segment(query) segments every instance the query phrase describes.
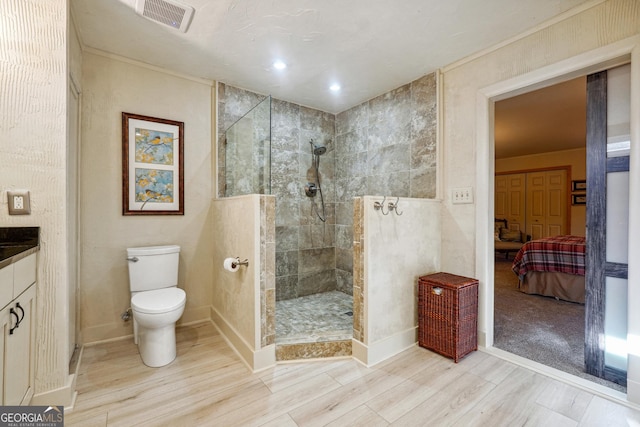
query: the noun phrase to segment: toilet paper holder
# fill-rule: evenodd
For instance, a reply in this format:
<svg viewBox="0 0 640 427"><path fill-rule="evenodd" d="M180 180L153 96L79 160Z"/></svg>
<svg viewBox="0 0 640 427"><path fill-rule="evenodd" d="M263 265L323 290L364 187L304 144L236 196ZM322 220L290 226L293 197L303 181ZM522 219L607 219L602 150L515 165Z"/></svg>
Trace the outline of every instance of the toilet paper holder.
<svg viewBox="0 0 640 427"><path fill-rule="evenodd" d="M243 265L248 267L249 263L248 259L241 261L239 257L235 257L235 260L233 264L233 268L238 265Z"/></svg>

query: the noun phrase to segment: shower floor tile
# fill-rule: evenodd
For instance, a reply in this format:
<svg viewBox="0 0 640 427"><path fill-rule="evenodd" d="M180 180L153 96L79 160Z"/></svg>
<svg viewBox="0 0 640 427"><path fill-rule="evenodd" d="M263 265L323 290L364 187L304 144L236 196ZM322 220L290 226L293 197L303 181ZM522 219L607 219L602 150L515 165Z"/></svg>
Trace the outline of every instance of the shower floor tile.
<svg viewBox="0 0 640 427"><path fill-rule="evenodd" d="M351 339L353 331L353 297L338 291L331 291L322 293L276 302L276 344L306 343L345 340Z"/></svg>

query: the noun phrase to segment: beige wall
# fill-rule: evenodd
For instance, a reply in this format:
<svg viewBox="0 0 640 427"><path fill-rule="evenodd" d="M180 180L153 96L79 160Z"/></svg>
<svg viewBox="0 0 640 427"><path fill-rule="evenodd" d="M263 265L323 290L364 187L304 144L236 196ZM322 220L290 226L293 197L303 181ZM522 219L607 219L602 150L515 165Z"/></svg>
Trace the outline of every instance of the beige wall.
<svg viewBox="0 0 640 427"><path fill-rule="evenodd" d="M479 319L480 344L490 343L492 336L487 332L493 328L492 257L487 254L492 243L490 225L493 208L493 178L494 170L491 121L491 99L509 96L522 88L536 86L547 80L557 81L564 75L575 77L588 68L623 55L637 59L640 45L640 3L636 0L611 0L602 2L589 3L581 9L557 18L549 25L530 32L495 49L446 67L443 71L443 186L445 193L443 217L442 270L465 275L476 275L480 280ZM640 401L640 359L637 364L631 354L628 387L630 399L635 402ZM450 188L474 186L475 200L474 205L455 205L451 203ZM630 234L640 227L632 218L640 217L640 201L634 199L634 192L631 188ZM640 315L629 312L629 334L640 333ZM636 63L632 76L632 94L638 93L640 74ZM633 177L638 175L636 168L640 161L632 151L631 166L631 186L635 182ZM640 301L640 291L630 286L629 304ZM630 262L628 283L634 283L633 277L640 277ZM640 252L630 240L629 257ZM632 122L632 140L640 137Z"/></svg>
<svg viewBox="0 0 640 427"><path fill-rule="evenodd" d="M571 166L571 176L567 177L570 185L571 180L582 180L586 179L586 148L568 150L502 159L497 159L495 163L495 173L526 171L526 170L550 168L561 166ZM581 236L585 236L586 214L586 207L583 205L570 205L571 227L570 234Z"/></svg>
<svg viewBox="0 0 640 427"><path fill-rule="evenodd" d="M215 242L211 259L214 266L213 281L213 299L211 317L216 325L251 369L256 370L275 364L275 269L275 196L256 195L247 195L212 200L213 226L212 237ZM249 260L248 266L241 266L237 272L231 272L223 269L224 259L236 257Z"/></svg>
<svg viewBox="0 0 640 427"><path fill-rule="evenodd" d="M400 198L397 203L399 209L386 214L374 208L374 202L384 203L385 213L389 202L397 202L395 197L366 196L355 200L354 229L354 251L356 255L354 270L354 327L353 356L367 365L373 365L415 344L417 340L417 284L419 276L440 271L440 247L441 233L440 220L441 202L436 200L409 198ZM365 283L360 280L361 271L364 275Z"/></svg>
<svg viewBox="0 0 640 427"><path fill-rule="evenodd" d="M67 1L53 0L45 2L25 2L21 0L3 0L0 6L0 117L0 222L4 226L41 226L41 245L38 261L37 310L38 326L35 394L64 387L68 375L67 344L67 268L66 217L68 213L65 201L66 151L67 39ZM31 198L31 214L23 216L8 216L6 190L29 189Z"/></svg>
<svg viewBox="0 0 640 427"><path fill-rule="evenodd" d="M208 319L211 296L212 267L211 263L212 245L210 206L212 187L211 161L212 131L211 125L212 85L207 82L181 77L116 58L85 52L83 59L82 80L83 91L81 163L81 270L80 281L81 299L80 316L84 343L124 336L132 333L131 322L124 323L119 316L130 304L127 264L125 260L127 247L173 244L181 245L178 286L186 290L187 302L181 322ZM121 112L132 113L184 122L184 216L122 216L122 153Z"/></svg>

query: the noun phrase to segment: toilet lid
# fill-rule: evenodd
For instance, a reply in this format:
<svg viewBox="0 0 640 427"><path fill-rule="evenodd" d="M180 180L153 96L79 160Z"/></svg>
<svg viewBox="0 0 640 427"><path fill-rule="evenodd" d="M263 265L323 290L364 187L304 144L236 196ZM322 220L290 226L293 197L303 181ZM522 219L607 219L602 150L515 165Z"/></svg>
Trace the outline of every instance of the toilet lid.
<svg viewBox="0 0 640 427"><path fill-rule="evenodd" d="M185 304L186 296L184 290L176 287L172 287L155 290L139 292L132 297L131 301L132 309L139 312L152 314L157 313L162 313L178 309Z"/></svg>

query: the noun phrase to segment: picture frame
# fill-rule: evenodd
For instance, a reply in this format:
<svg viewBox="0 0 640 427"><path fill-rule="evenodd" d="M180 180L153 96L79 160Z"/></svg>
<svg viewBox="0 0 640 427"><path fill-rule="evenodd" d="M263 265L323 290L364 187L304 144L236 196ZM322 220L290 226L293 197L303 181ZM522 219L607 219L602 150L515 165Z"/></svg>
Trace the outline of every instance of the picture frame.
<svg viewBox="0 0 640 427"><path fill-rule="evenodd" d="M184 123L176 121L123 112L122 117L122 178L122 197L123 215L184 215Z"/></svg>
<svg viewBox="0 0 640 427"><path fill-rule="evenodd" d="M571 191L573 192L580 191L586 191L587 187L586 182L586 180L573 180L572 183L572 187Z"/></svg>
<svg viewBox="0 0 640 427"><path fill-rule="evenodd" d="M571 195L572 201L572 205L586 205L586 201L587 195L585 194L573 194Z"/></svg>

